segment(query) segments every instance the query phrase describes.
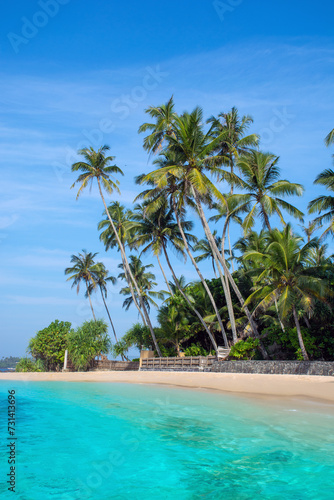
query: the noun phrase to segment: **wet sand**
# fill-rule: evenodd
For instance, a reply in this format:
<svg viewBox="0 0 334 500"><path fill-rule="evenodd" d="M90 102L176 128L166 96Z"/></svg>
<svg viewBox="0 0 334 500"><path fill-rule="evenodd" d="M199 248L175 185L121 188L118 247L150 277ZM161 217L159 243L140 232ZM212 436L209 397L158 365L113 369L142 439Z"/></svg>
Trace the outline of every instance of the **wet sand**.
<svg viewBox="0 0 334 500"><path fill-rule="evenodd" d="M237 393L249 396L270 396L275 398L290 397L311 400L320 400L327 403L334 404L334 377L294 375L274 375L252 374L182 372L145 372L131 371L127 372L111 371L96 371L98 372L20 373L0 373L0 380L34 381L39 382L45 381L72 382L136 383L143 384L157 384L196 389L203 389Z"/></svg>

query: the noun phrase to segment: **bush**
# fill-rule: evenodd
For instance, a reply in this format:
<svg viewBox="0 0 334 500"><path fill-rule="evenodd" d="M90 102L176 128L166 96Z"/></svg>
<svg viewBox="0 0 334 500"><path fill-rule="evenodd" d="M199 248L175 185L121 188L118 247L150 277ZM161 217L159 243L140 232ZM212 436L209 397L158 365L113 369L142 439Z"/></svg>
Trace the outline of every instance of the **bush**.
<svg viewBox="0 0 334 500"><path fill-rule="evenodd" d="M56 370L59 371L63 366L65 350L67 347L67 337L71 329L71 323L67 322L61 322L56 320L44 329L37 332L36 336L31 339L28 346L28 351L36 360L40 360L45 367L46 371Z"/></svg>
<svg viewBox="0 0 334 500"><path fill-rule="evenodd" d="M229 357L241 360L245 360L252 359L256 354L257 348L259 344L259 340L257 339L249 338L245 341L241 340L234 345L232 347L230 352Z"/></svg>
<svg viewBox="0 0 334 500"><path fill-rule="evenodd" d="M18 372L40 372L45 371L44 368L43 364L40 360L34 361L33 359L25 357L26 358L21 358L19 362L16 365L15 371Z"/></svg>
<svg viewBox="0 0 334 500"><path fill-rule="evenodd" d="M292 328L286 328L284 333L281 329L275 327L269 327L263 331L268 335L264 339L266 347L275 343L281 346L285 358L303 360L303 358L299 344L296 327ZM301 332L307 353L312 357L319 355L319 350L316 344L316 337L312 335L306 327L301 326Z"/></svg>
<svg viewBox="0 0 334 500"><path fill-rule="evenodd" d="M187 348L184 350L184 354L187 356L208 356L210 353L203 348L198 341L196 344L192 344Z"/></svg>
<svg viewBox="0 0 334 500"><path fill-rule="evenodd" d="M114 344L112 350L113 357L122 356L126 357L128 350L132 347L136 347L140 351L142 346L147 348L153 344L152 338L148 327L139 323L137 323L132 326L118 342Z"/></svg>
<svg viewBox="0 0 334 500"><path fill-rule="evenodd" d="M108 354L111 347L111 341L107 333L108 327L104 320L91 321L84 322L76 331L71 331L68 337L68 345L69 357L74 366L77 370L86 371L91 366L96 356L103 354Z"/></svg>

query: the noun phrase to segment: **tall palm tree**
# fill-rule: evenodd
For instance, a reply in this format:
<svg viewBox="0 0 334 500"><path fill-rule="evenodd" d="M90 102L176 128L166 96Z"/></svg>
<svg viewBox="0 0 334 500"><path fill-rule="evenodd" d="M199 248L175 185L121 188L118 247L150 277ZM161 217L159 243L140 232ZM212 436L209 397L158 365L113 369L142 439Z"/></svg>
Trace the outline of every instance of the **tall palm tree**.
<svg viewBox="0 0 334 500"><path fill-rule="evenodd" d="M295 207L281 198L286 196L293 195L301 196L304 190L301 184L292 183L287 180L280 179L280 170L277 164L279 157L269 153L252 150L252 151L240 157L237 161L237 165L240 171L243 182L243 187L248 193L240 196L240 200L248 201L252 203L252 208L244 220L243 227L246 233L253 227L257 216L260 216L264 224L270 232L271 228L269 221L270 216L274 214L278 215L283 225L285 224L281 210L284 210L301 221L303 220L303 213Z"/></svg>
<svg viewBox="0 0 334 500"><path fill-rule="evenodd" d="M221 138L216 150L219 156L226 159L232 174L233 174L237 157L241 154L245 154L253 147L257 146L259 141L259 136L256 134L245 135L247 130L253 122L253 118L249 115L245 115L240 118L238 110L236 107L232 107L231 111L227 113L222 112L216 117L213 116L206 121L212 124L211 132L214 137L220 136ZM231 194L233 194L233 182L231 185Z"/></svg>
<svg viewBox="0 0 334 500"><path fill-rule="evenodd" d="M316 225L321 227L324 223L328 223L328 226L323 233L321 237L325 237L329 235L329 234L334 235L334 196L329 195L327 196L323 195L316 198L309 203L308 208L310 214L316 213L320 214L313 221ZM330 192L334 191L334 171L331 169L326 169L318 175L313 184L317 184L325 186Z"/></svg>
<svg viewBox="0 0 334 500"><path fill-rule="evenodd" d="M317 225L315 221L310 221L307 226L301 225L300 226L305 234L307 238L307 242L310 242L312 238L313 233L316 231L317 227Z"/></svg>
<svg viewBox="0 0 334 500"><path fill-rule="evenodd" d="M166 259L170 260L166 251L169 245L176 254L185 257L184 248L184 244L172 210L168 208L167 202L158 207L154 211L150 210L150 199L141 204L137 204L132 214L130 226L132 233L131 246L137 248L144 247L140 253L144 255L151 250L157 259L168 289L171 294L172 292L159 257L163 251ZM183 220L181 224L185 231L191 231L193 227L193 222ZM188 232L185 234L188 241L196 242L197 238Z"/></svg>
<svg viewBox="0 0 334 500"><path fill-rule="evenodd" d="M230 221L236 222L237 224L242 225L242 220L240 216L242 214L249 211L249 202L241 199L236 195L231 194L229 195L225 195L225 200L224 204L220 203L213 203L212 208L216 209L219 212L217 214L209 218L209 221L213 221L217 222L221 220L221 219L225 219L222 233L222 237L220 241L220 245L216 245L221 247L221 251L223 257L225 253L225 238L227 233L228 241L229 251L232 268L232 272L234 272L233 255L231 243L230 239L229 228Z"/></svg>
<svg viewBox="0 0 334 500"><path fill-rule="evenodd" d="M260 300L254 312L261 310L267 310L277 299L280 317L284 320L292 313L296 328L300 347L304 361L309 359L303 340L298 315L299 308L308 313L314 305L314 299L323 300L328 291L325 282L319 276L319 270L318 266L310 267L309 262L310 249L317 243L315 239L302 246L302 238L294 235L289 223L282 232L275 228L270 234L270 241L265 253L253 251L246 252L244 258L260 262L262 266L255 285L255 291L247 298L247 303Z"/></svg>
<svg viewBox="0 0 334 500"><path fill-rule="evenodd" d="M200 262L204 260L209 259L211 260L211 264L214 272L215 278L218 278L216 271L215 262L215 256L209 243L208 239L205 236L205 238L198 241L194 246L194 251L197 252L202 252L201 254L196 256L195 259L196 262ZM217 247L221 247L221 238L217 235L217 231L213 231L213 236L215 239Z"/></svg>
<svg viewBox="0 0 334 500"><path fill-rule="evenodd" d="M104 210L103 215L105 218L100 221L98 225L98 230L100 230L100 240L104 243L106 251L107 251L116 247L119 250L117 238L110 223L109 216L113 221L114 225L119 239L125 251L125 249L129 242L131 236L130 233L130 221L132 214L131 210L126 209L119 201L114 201L108 207L108 216Z"/></svg>
<svg viewBox="0 0 334 500"><path fill-rule="evenodd" d="M237 259L239 264L239 265L245 272L253 266L252 262L249 257L246 261L243 257L246 253L252 251L262 253L264 253L268 245L268 241L269 235L268 231L262 229L259 233L255 231L251 231L237 240L233 247L235 251L237 251L242 255Z"/></svg>
<svg viewBox="0 0 334 500"><path fill-rule="evenodd" d="M116 157L105 155L111 149L106 145L95 151L92 147L79 150L79 155L83 156L85 161L80 161L72 164L72 172L78 171L82 172L72 186L72 188L78 183L81 185L77 194L77 199L85 187L96 180L97 182L99 191L105 210L107 216L116 238L121 254L125 272L127 277L130 290L135 304L138 310L149 327L151 335L157 351L160 357L161 354L148 313L143 302L137 285L130 268L124 249L124 247L119 237L113 221L109 213L108 208L103 193L102 186L108 194L112 194L115 189L119 193L119 181L113 179L113 174L119 173L123 175L123 173L119 167L111 164ZM136 291L140 302L140 307L136 302L134 290Z"/></svg>
<svg viewBox="0 0 334 500"><path fill-rule="evenodd" d="M97 265L94 261L95 256L96 257L97 253L92 253L84 250L78 255L72 255L71 260L72 266L65 269L65 275L70 275L67 279L67 281L72 280L72 289L75 285L77 288L77 293L79 293L80 285L84 281L86 288L86 296L88 297L94 320L96 321L96 319L91 299L91 290L97 286L98 277L98 273L99 269Z"/></svg>
<svg viewBox="0 0 334 500"><path fill-rule="evenodd" d="M138 132L141 133L149 131L150 133L145 137L143 145L144 149L150 153L156 153L161 149L166 138L167 137L173 134L173 123L177 115L174 111L173 95L167 103L157 107L150 107L144 111L152 118L155 119L155 123L145 123L140 126Z"/></svg>
<svg viewBox="0 0 334 500"><path fill-rule="evenodd" d="M138 256L130 255L130 266L133 274L137 282L141 297L147 310L150 311L150 306L152 305L158 308L158 306L152 298L164 299L164 294L161 292L152 291L157 284L155 281L155 275L147 270L153 267L153 264L144 265ZM126 296L131 295L124 300L123 306L127 311L133 302L133 298L130 292L129 287L125 287L119 292ZM118 267L124 270L117 276L122 279L126 279L123 263L118 266Z"/></svg>
<svg viewBox="0 0 334 500"><path fill-rule="evenodd" d="M182 194L178 196L179 201L177 206L175 197L172 197L176 219L185 199L192 196L206 235L215 253L215 257L221 264L242 305L244 304L243 298L226 265L214 240L203 209L202 203L214 197L224 203L225 199L213 182L209 179L206 173L220 177L227 178L235 183L239 182L238 177L231 174L227 175L220 167L222 159L213 154L221 136L213 139L210 134L203 131L203 114L201 109L196 107L191 114L185 113L181 116L176 117L173 126L173 135L168 136L169 164L154 171L143 178L141 182L154 182L156 188L161 190L170 184L175 183L175 179L180 181L183 186ZM236 339L236 334L232 302L229 291L226 287L225 279L221 274L221 279L226 297L233 334ZM258 335L257 329L249 311L244 308L251 324L254 335ZM178 161L172 164L173 157Z"/></svg>
<svg viewBox="0 0 334 500"><path fill-rule="evenodd" d="M103 302L112 328L116 342L118 341L114 325L108 308L106 303L107 295L107 287L108 283L115 284L117 280L114 276L108 276L109 273L102 262L95 263L97 268L96 273L97 279L94 287L91 282L88 287L87 294L88 296L88 289L90 294L98 287L100 291Z"/></svg>

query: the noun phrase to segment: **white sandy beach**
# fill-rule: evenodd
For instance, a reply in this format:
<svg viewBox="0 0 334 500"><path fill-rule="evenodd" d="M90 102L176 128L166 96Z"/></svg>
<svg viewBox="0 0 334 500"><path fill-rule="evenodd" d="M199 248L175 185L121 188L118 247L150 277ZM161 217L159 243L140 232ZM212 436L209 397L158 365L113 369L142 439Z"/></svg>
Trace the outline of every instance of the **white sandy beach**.
<svg viewBox="0 0 334 500"><path fill-rule="evenodd" d="M279 397L295 397L322 400L328 403L334 403L334 377L318 376L243 374L221 373L175 372L143 372L131 371L127 372L111 371L99 371L94 372L40 373L0 373L0 380L34 381L77 382L131 383L148 384L159 384L198 389L218 390L226 392L241 393L249 396L253 395Z"/></svg>

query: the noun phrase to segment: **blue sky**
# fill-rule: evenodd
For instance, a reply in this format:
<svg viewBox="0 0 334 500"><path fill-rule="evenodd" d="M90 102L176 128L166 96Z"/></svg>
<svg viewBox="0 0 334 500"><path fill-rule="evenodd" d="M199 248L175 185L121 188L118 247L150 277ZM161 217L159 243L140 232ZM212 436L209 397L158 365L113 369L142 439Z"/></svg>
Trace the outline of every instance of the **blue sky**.
<svg viewBox="0 0 334 500"><path fill-rule="evenodd" d="M96 191L88 192L77 201L70 187L76 177L69 171L79 148L89 144L96 148L107 142L125 176L121 179L122 202L130 207L138 188L133 182L134 176L151 168L137 129L145 119L144 108L165 102L173 93L178 112L201 105L207 117L237 106L241 114L251 114L255 120L251 130L262 136L262 148L279 155L283 178L304 184L306 191L304 197L294 201L303 211L311 199L323 191L312 184L319 171L331 166L331 151L324 146L323 138L334 126L333 75L334 51L332 23L334 8L331 1L322 2L321 9L313 2L270 2L230 0L223 2L188 1L159 4L155 2L118 2L65 0L18 2L4 5L0 22L1 30L0 51L1 65L0 96L2 112L0 122L1 157L0 242L1 322L0 355L23 355L29 340L35 333L55 319L71 321L74 327L91 316L83 291L77 296L63 276L71 255L85 249L97 252L112 274L118 274L119 256L116 251L106 253L98 238L97 226L103 207ZM109 293L109 304L120 336L138 318L135 311L123 312L119 282ZM174 259L176 269L190 280L196 278L190 265ZM96 296L95 304L99 317L106 317ZM201 266L211 276L210 263ZM156 270L157 279L162 286L161 274ZM234 230L234 239L240 235Z"/></svg>

